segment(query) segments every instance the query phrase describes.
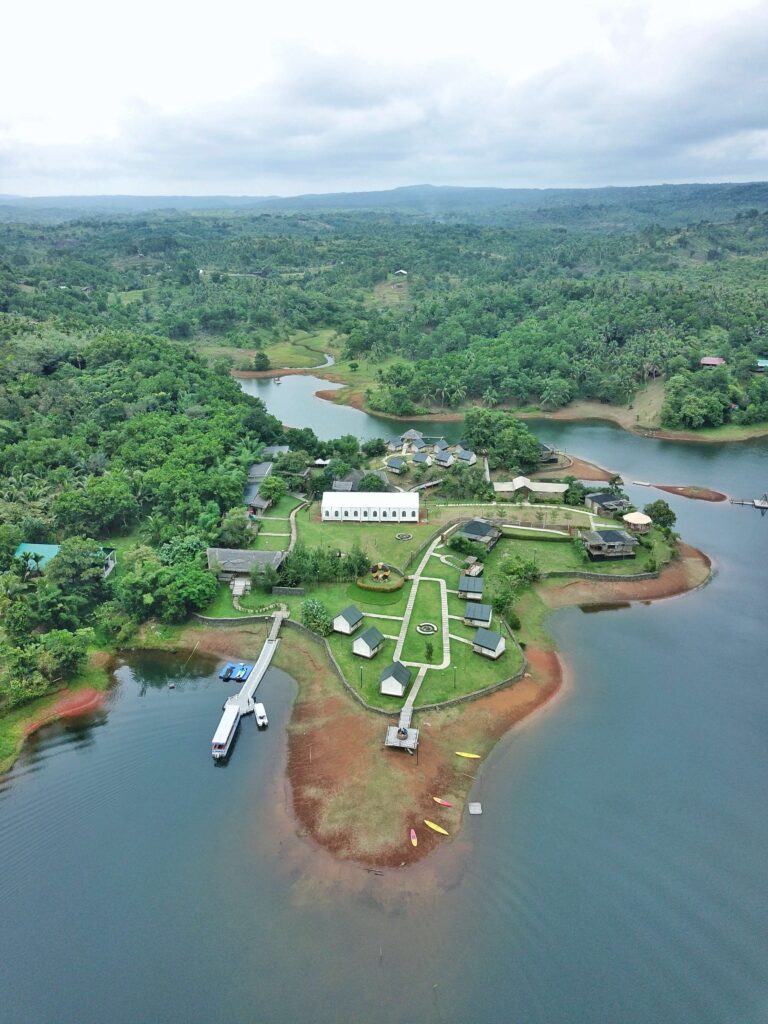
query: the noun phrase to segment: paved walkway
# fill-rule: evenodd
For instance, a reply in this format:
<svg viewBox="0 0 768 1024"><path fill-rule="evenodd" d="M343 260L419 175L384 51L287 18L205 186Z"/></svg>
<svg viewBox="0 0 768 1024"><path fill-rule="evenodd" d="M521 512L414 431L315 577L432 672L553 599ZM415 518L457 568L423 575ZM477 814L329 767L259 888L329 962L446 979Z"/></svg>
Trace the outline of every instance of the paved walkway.
<svg viewBox="0 0 768 1024"><path fill-rule="evenodd" d="M401 725L403 720L403 713L407 715L408 725L410 724L414 703L423 682L428 667L423 665L420 669L401 710Z"/></svg>
<svg viewBox="0 0 768 1024"><path fill-rule="evenodd" d="M307 506L308 502L302 500L302 503L292 510L289 516L290 528L290 540L287 548L287 552L291 552L297 542L298 537L298 533L296 525L296 517L297 513Z"/></svg>
<svg viewBox="0 0 768 1024"><path fill-rule="evenodd" d="M260 531L260 535L268 537L278 537L287 538L292 535L289 533L280 533L274 532Z"/></svg>
<svg viewBox="0 0 768 1024"><path fill-rule="evenodd" d="M364 612L365 616L375 618L381 619L402 621L403 616L399 616L377 613Z"/></svg>
<svg viewBox="0 0 768 1024"><path fill-rule="evenodd" d="M471 646L473 645L473 641L465 638L450 634L450 639Z"/></svg>
<svg viewBox="0 0 768 1024"><path fill-rule="evenodd" d="M441 636L443 655L442 662L432 666L417 662L404 662L404 664L423 666L424 671L430 667L441 669L449 667L450 663L450 644L448 630L448 613L447 588L444 580L422 575L439 542L437 537L428 547L412 577L413 581L394 655L394 661L400 660L411 619L419 587L422 581L429 582L436 582L440 588L442 625Z"/></svg>
<svg viewBox="0 0 768 1024"><path fill-rule="evenodd" d="M490 472L488 460L487 456L483 456L484 478L486 482L490 483Z"/></svg>

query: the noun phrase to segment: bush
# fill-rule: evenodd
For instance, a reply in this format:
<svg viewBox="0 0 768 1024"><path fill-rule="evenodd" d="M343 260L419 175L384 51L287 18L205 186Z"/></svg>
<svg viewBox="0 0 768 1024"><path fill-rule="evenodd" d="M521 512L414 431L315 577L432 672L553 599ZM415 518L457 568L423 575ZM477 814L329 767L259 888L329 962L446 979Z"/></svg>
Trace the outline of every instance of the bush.
<svg viewBox="0 0 768 1024"><path fill-rule="evenodd" d="M322 602L314 598L310 598L303 602L301 606L301 620L303 625L320 636L325 637L330 634L332 627L331 619L326 607Z"/></svg>
<svg viewBox="0 0 768 1024"><path fill-rule="evenodd" d="M505 617L507 623L512 630L516 631L521 628L521 622L516 610L509 608Z"/></svg>

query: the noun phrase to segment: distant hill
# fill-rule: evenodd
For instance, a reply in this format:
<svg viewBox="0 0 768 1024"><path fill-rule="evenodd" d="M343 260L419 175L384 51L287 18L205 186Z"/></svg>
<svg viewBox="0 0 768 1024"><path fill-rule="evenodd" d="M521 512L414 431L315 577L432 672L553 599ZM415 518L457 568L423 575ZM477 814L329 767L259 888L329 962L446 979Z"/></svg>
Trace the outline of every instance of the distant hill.
<svg viewBox="0 0 768 1024"><path fill-rule="evenodd" d="M0 196L0 221L61 221L82 217L126 215L172 212L284 213L361 212L441 222L493 223L506 226L538 226L627 231L652 224L672 226L706 220L725 221L748 209L768 210L768 182L735 184L694 184L566 189L519 189L418 185L379 191L299 195L291 197L227 196L77 196L36 197Z"/></svg>

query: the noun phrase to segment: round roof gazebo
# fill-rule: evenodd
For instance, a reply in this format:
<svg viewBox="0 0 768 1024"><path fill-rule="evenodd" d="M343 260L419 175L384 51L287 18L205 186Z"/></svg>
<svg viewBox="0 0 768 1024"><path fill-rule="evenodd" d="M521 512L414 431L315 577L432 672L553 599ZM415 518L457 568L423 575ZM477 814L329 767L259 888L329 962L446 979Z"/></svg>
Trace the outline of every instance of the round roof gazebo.
<svg viewBox="0 0 768 1024"><path fill-rule="evenodd" d="M644 533L648 532L652 523L651 517L643 513L635 511L625 514L622 518L627 527L634 532L639 533Z"/></svg>

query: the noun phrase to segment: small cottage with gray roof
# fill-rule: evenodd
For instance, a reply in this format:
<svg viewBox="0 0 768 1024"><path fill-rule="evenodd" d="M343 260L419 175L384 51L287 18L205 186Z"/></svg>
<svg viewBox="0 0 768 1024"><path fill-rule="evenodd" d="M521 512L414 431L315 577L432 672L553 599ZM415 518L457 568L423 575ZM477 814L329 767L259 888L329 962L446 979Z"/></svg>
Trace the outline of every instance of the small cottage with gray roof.
<svg viewBox="0 0 768 1024"><path fill-rule="evenodd" d="M406 465L406 460L401 457L394 457L387 459L386 464L387 470L398 475L405 471Z"/></svg>
<svg viewBox="0 0 768 1024"><path fill-rule="evenodd" d="M496 660L504 653L506 644L505 638L496 632L485 628L479 628L476 633L472 643L473 651L486 657Z"/></svg>
<svg viewBox="0 0 768 1024"><path fill-rule="evenodd" d="M606 529L604 530L586 531L581 534L581 539L591 561L599 561L619 559L633 559L636 555L636 551L639 541L624 530L616 529Z"/></svg>
<svg viewBox="0 0 768 1024"><path fill-rule="evenodd" d="M477 457L474 452L463 448L459 448L456 453L456 458L463 464L473 466L477 461Z"/></svg>
<svg viewBox="0 0 768 1024"><path fill-rule="evenodd" d="M349 606L336 615L333 620L333 631L347 635L351 635L363 622L363 614L354 606Z"/></svg>
<svg viewBox="0 0 768 1024"><path fill-rule="evenodd" d="M492 609L490 605L486 604L475 604L468 602L465 606L463 620L465 625L488 628L491 624L492 618Z"/></svg>
<svg viewBox="0 0 768 1024"><path fill-rule="evenodd" d="M483 594L483 578L480 576L471 576L463 575L459 577L458 588L458 594L459 598L469 601L481 601Z"/></svg>
<svg viewBox="0 0 768 1024"><path fill-rule="evenodd" d="M434 458L434 464L441 468L449 468L454 463L455 459L453 453L448 450L436 451Z"/></svg>
<svg viewBox="0 0 768 1024"><path fill-rule="evenodd" d="M400 697L404 696L406 690L411 680L411 670L399 662L395 661L384 669L380 676L380 693Z"/></svg>
<svg viewBox="0 0 768 1024"><path fill-rule="evenodd" d="M491 523L486 520L480 519L474 519L461 526L455 535L473 543L478 543L484 546L488 551L492 550L495 545L502 536L501 531Z"/></svg>
<svg viewBox="0 0 768 1024"><path fill-rule="evenodd" d="M355 655L369 659L373 658L382 649L384 642L384 636L375 626L371 626L354 639L352 649Z"/></svg>
<svg viewBox="0 0 768 1024"><path fill-rule="evenodd" d="M432 458L428 453L419 451L413 455L413 464L416 466L428 467L432 465Z"/></svg>

